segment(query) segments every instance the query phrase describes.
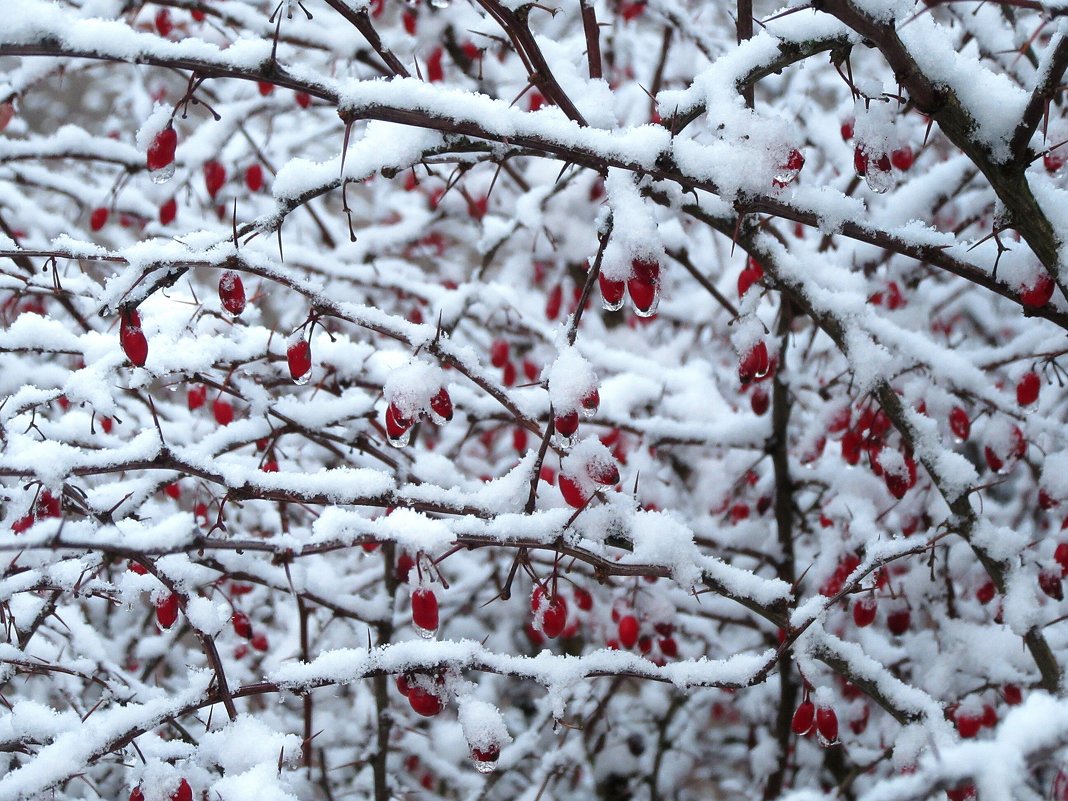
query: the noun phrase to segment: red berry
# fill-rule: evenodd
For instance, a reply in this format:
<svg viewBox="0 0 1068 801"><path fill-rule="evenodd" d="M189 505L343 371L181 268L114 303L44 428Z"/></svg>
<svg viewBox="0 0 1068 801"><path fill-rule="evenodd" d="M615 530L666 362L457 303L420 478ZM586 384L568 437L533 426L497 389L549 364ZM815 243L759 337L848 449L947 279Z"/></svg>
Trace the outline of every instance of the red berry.
<svg viewBox="0 0 1068 801"><path fill-rule="evenodd" d="M427 59L426 65L427 67L426 76L428 81L432 83L442 81L444 77L444 73L442 63L444 53L442 47L436 47L431 52Z"/></svg>
<svg viewBox="0 0 1068 801"><path fill-rule="evenodd" d="M591 610L593 605L593 599L591 594L585 589L580 587L575 587L573 595L577 606L580 610L587 611Z"/></svg>
<svg viewBox="0 0 1068 801"><path fill-rule="evenodd" d="M129 801L144 801L144 797L142 792L139 787L134 787L131 792L129 796Z"/></svg>
<svg viewBox="0 0 1068 801"><path fill-rule="evenodd" d="M987 704L983 706L982 724L984 727L991 728L996 727L998 721L998 717L996 711L992 705Z"/></svg>
<svg viewBox="0 0 1068 801"><path fill-rule="evenodd" d="M180 606L179 601L179 597L175 594L168 594L156 602L156 616L158 625L163 629L169 629L177 621Z"/></svg>
<svg viewBox="0 0 1068 801"><path fill-rule="evenodd" d="M903 607L892 612L887 616L887 626L889 631L894 635L899 636L903 634L908 630L911 620L911 615L910 611L907 607Z"/></svg>
<svg viewBox="0 0 1068 801"><path fill-rule="evenodd" d="M218 288L221 302L225 310L235 316L241 315L246 305L246 298L242 280L239 274L231 270L226 270L220 278Z"/></svg>
<svg viewBox="0 0 1068 801"><path fill-rule="evenodd" d="M976 797L976 789L974 785L968 784L945 790L949 801L975 801Z"/></svg>
<svg viewBox="0 0 1068 801"><path fill-rule="evenodd" d="M166 37L172 32L174 26L170 18L170 14L168 9L164 8L158 11L155 17L155 25L158 32L161 36Z"/></svg>
<svg viewBox="0 0 1068 801"><path fill-rule="evenodd" d="M177 212L177 204L175 198L170 198L160 207L159 214L159 220L162 225L167 225L175 220Z"/></svg>
<svg viewBox="0 0 1068 801"><path fill-rule="evenodd" d="M626 285L624 281L610 280L602 272L598 277L599 285L603 300L605 305L614 309L618 308L623 302Z"/></svg>
<svg viewBox="0 0 1068 801"><path fill-rule="evenodd" d="M1058 172L1065 162L1065 160L1063 156L1052 151L1049 151L1043 155L1043 164L1048 173L1052 174Z"/></svg>
<svg viewBox="0 0 1068 801"><path fill-rule="evenodd" d="M582 486L577 480L565 474L560 474L558 482L561 494L566 503L574 508L583 508L592 496L592 492L588 494Z"/></svg>
<svg viewBox="0 0 1068 801"><path fill-rule="evenodd" d="M867 174L869 163L869 158L863 148L858 144L854 149L854 168L857 175L863 178Z"/></svg>
<svg viewBox="0 0 1068 801"><path fill-rule="evenodd" d="M387 407L385 415L385 426L388 437L393 440L397 440L403 437L411 426L411 422L401 416L395 405L391 403Z"/></svg>
<svg viewBox="0 0 1068 801"><path fill-rule="evenodd" d="M620 475L617 465L613 462L606 459L597 459L590 462L587 466L587 473L594 482L606 486L612 486L620 482Z"/></svg>
<svg viewBox="0 0 1068 801"><path fill-rule="evenodd" d="M508 341L501 339L497 339L492 344L490 349L491 363L495 368L502 368L508 362L510 354L510 347Z"/></svg>
<svg viewBox="0 0 1068 801"><path fill-rule="evenodd" d="M105 207L98 207L93 210L90 215L90 227L92 231L99 231L106 225L109 215L109 210Z"/></svg>
<svg viewBox="0 0 1068 801"><path fill-rule="evenodd" d="M1039 396L1041 385L1040 378L1036 372L1031 371L1023 375L1016 386L1016 395L1019 406L1028 406L1036 402Z"/></svg>
<svg viewBox="0 0 1068 801"><path fill-rule="evenodd" d="M794 172L798 172L803 168L805 161L803 154L795 148L790 151L786 160L781 166L783 169Z"/></svg>
<svg viewBox="0 0 1068 801"><path fill-rule="evenodd" d="M1047 304L1052 297L1056 285L1047 273L1042 273L1030 284L1020 288L1020 301L1026 308L1038 308Z"/></svg>
<svg viewBox="0 0 1068 801"><path fill-rule="evenodd" d="M500 748L497 746L488 746L490 747L472 749L471 754L474 761L481 763L493 763L499 760L500 752Z"/></svg>
<svg viewBox="0 0 1068 801"><path fill-rule="evenodd" d="M821 744L826 746L836 743L838 740L839 726L837 716L835 712L832 708L825 706L819 706L816 711L816 728Z"/></svg>
<svg viewBox="0 0 1068 801"><path fill-rule="evenodd" d="M415 712L422 716L431 717L435 716L441 712L444 705L442 699L436 694L420 687L416 685L411 687L407 697L412 708Z"/></svg>
<svg viewBox="0 0 1068 801"><path fill-rule="evenodd" d="M855 429L851 429L846 432L841 441L841 445L843 458L848 464L855 465L859 463L863 444L863 438L859 431Z"/></svg>
<svg viewBox="0 0 1068 801"><path fill-rule="evenodd" d="M1062 578L1059 571L1051 570L1042 570L1039 574L1038 581L1040 589L1048 596L1060 602L1064 598Z"/></svg>
<svg viewBox="0 0 1068 801"><path fill-rule="evenodd" d="M168 126L157 134L147 151L146 162L148 169L154 171L164 169L174 161L177 142L177 134L172 125L168 123Z"/></svg>
<svg viewBox="0 0 1068 801"><path fill-rule="evenodd" d="M984 447L984 454L985 460L990 470L995 473L1000 471L1004 466L1004 460L989 446Z"/></svg>
<svg viewBox="0 0 1068 801"><path fill-rule="evenodd" d="M563 632L567 617L567 607L566 602L560 594L548 600L544 589L540 584L535 588L531 598L531 610L534 615L535 627L537 627L540 617L540 630L547 638L555 638Z"/></svg>
<svg viewBox="0 0 1068 801"><path fill-rule="evenodd" d="M961 406L955 406L951 411L949 417L949 423L952 433L959 439L963 441L968 439L970 434L970 419L966 411Z"/></svg>
<svg viewBox="0 0 1068 801"><path fill-rule="evenodd" d="M246 639L251 639L253 632L251 622L247 615L241 611L235 611L232 616L232 624L234 631L237 635Z"/></svg>
<svg viewBox="0 0 1068 801"><path fill-rule="evenodd" d="M199 385L190 389L187 394L187 405L190 412L199 408L206 402L207 389L204 385Z"/></svg>
<svg viewBox="0 0 1068 801"><path fill-rule="evenodd" d="M961 737L964 738L973 738L978 734L982 726L982 716L958 712L955 716L955 724Z"/></svg>
<svg viewBox="0 0 1068 801"><path fill-rule="evenodd" d="M976 592L976 597L979 602L984 605L989 603L994 597L996 593L996 587L992 581L986 581Z"/></svg>
<svg viewBox="0 0 1068 801"><path fill-rule="evenodd" d="M120 317L120 344L128 359L136 366L144 366L147 360L148 350L148 343L141 327L141 322L138 311L132 308L123 308Z"/></svg>
<svg viewBox="0 0 1068 801"><path fill-rule="evenodd" d="M167 483L163 488L164 494L174 500L180 500L181 496L181 488L179 482L175 481Z"/></svg>
<svg viewBox="0 0 1068 801"><path fill-rule="evenodd" d="M751 407L754 414L761 416L765 414L770 407L770 398L768 392L761 387L757 387L752 392L750 398Z"/></svg>
<svg viewBox="0 0 1068 801"><path fill-rule="evenodd" d="M581 399L580 404L585 411L592 412L596 412L599 407L600 401L599 392L597 388L593 388L585 395Z"/></svg>
<svg viewBox="0 0 1068 801"><path fill-rule="evenodd" d="M405 31L410 35L415 35L416 29L416 23L417 19L413 11L406 9L402 15L402 21Z"/></svg>
<svg viewBox="0 0 1068 801"><path fill-rule="evenodd" d="M264 184L264 175L262 165L255 163L249 166L245 172L245 183L249 190L253 192L257 192L261 190Z"/></svg>
<svg viewBox="0 0 1068 801"><path fill-rule="evenodd" d="M1056 547L1054 553L1054 559L1062 569L1062 576L1068 576L1068 542L1061 542Z"/></svg>
<svg viewBox="0 0 1068 801"><path fill-rule="evenodd" d="M267 96L273 93L274 88L274 84L270 82L266 81L258 81L258 91L261 96Z"/></svg>
<svg viewBox="0 0 1068 801"><path fill-rule="evenodd" d="M449 394L447 388L443 387L431 398L430 405L432 411L446 421L450 421L453 417L453 405Z"/></svg>
<svg viewBox="0 0 1068 801"><path fill-rule="evenodd" d="M262 633L257 633L251 638L250 642L253 648L254 649L261 652L265 652L269 650L269 642L267 636Z"/></svg>
<svg viewBox="0 0 1068 801"><path fill-rule="evenodd" d="M404 583L408 582L411 569L415 567L415 560L408 552L402 552L397 559L396 566L396 577L399 582Z"/></svg>
<svg viewBox="0 0 1068 801"><path fill-rule="evenodd" d="M1003 689L1003 696L1007 705L1019 705L1022 701L1022 693L1019 686L1011 684L1006 684Z"/></svg>
<svg viewBox="0 0 1068 801"><path fill-rule="evenodd" d="M192 801L192 791L190 786L184 777L180 782L178 787L174 793L170 797L170 801Z"/></svg>
<svg viewBox="0 0 1068 801"><path fill-rule="evenodd" d="M562 285L558 284L550 291L547 301L545 311L547 320L555 320L559 315L561 308L563 296L563 290Z"/></svg>
<svg viewBox="0 0 1068 801"><path fill-rule="evenodd" d="M804 700L796 709L791 722L791 729L793 733L799 736L806 736L813 728L816 714L815 705L809 700Z"/></svg>
<svg viewBox="0 0 1068 801"><path fill-rule="evenodd" d="M221 163L215 160L210 160L203 165L203 170L205 186L208 193L211 198L215 198L218 193L226 181L226 169Z"/></svg>
<svg viewBox="0 0 1068 801"><path fill-rule="evenodd" d="M191 11L192 20L200 22L205 21L206 15L203 10L195 9Z"/></svg>
<svg viewBox="0 0 1068 801"><path fill-rule="evenodd" d="M309 93L301 91L295 93L295 101L300 108L305 109L309 107L311 103L311 97Z"/></svg>
<svg viewBox="0 0 1068 801"><path fill-rule="evenodd" d="M675 639L671 637L667 637L658 640L658 645L662 654L666 657L671 658L677 657L678 653L678 648Z"/></svg>
<svg viewBox="0 0 1068 801"><path fill-rule="evenodd" d="M213 412L214 418L219 425L224 426L228 425L234 420L234 412L233 407L225 398L219 397L213 403Z"/></svg>
<svg viewBox="0 0 1068 801"><path fill-rule="evenodd" d="M840 125L840 133L843 141L848 141L852 139L854 134L854 120L847 120Z"/></svg>
<svg viewBox="0 0 1068 801"><path fill-rule="evenodd" d="M639 630L639 623L637 619L634 615L626 615L621 618L618 625L618 635L619 641L623 648L628 649L632 648L638 640Z"/></svg>
<svg viewBox="0 0 1068 801"><path fill-rule="evenodd" d="M877 609L877 601L874 595L869 594L855 601L853 608L853 616L855 624L859 627L865 627L871 625L875 620Z"/></svg>
<svg viewBox="0 0 1068 801"><path fill-rule="evenodd" d="M738 277L737 286L739 297L744 296L752 286L763 278L764 272L761 264L752 257L748 258L746 266L741 272Z"/></svg>
<svg viewBox="0 0 1068 801"><path fill-rule="evenodd" d="M915 157L911 148L907 146L894 150L890 155L891 162L894 167L903 172L908 171L914 163Z"/></svg>
<svg viewBox="0 0 1068 801"><path fill-rule="evenodd" d="M658 298L660 282L660 263L636 259L632 263L632 277L627 280L627 288L634 306L640 313L649 314L655 309Z"/></svg>
<svg viewBox="0 0 1068 801"><path fill-rule="evenodd" d="M739 378L744 386L754 380L762 378L768 374L770 368L766 344L761 340L754 346L739 360Z"/></svg>
<svg viewBox="0 0 1068 801"><path fill-rule="evenodd" d="M563 415L555 416L554 423L557 432L563 437L568 438L576 433L578 426L579 420L577 411L573 411Z"/></svg>
<svg viewBox="0 0 1068 801"><path fill-rule="evenodd" d="M310 343L302 337L289 344L287 348L287 361L291 377L294 382L303 383L311 369L311 354Z"/></svg>
<svg viewBox="0 0 1068 801"><path fill-rule="evenodd" d="M517 370L513 362L506 362L503 369L502 376L502 382L506 387L510 387L514 385L517 378Z"/></svg>
<svg viewBox="0 0 1068 801"><path fill-rule="evenodd" d="M413 591L411 600L413 624L419 629L432 634L437 630L439 623L439 610L437 597L432 589L420 588Z"/></svg>
<svg viewBox="0 0 1068 801"><path fill-rule="evenodd" d="M910 457L905 456L904 461L905 473L898 472L884 471L884 480L888 489L895 498L899 500L916 484L917 476L917 472L915 461Z"/></svg>

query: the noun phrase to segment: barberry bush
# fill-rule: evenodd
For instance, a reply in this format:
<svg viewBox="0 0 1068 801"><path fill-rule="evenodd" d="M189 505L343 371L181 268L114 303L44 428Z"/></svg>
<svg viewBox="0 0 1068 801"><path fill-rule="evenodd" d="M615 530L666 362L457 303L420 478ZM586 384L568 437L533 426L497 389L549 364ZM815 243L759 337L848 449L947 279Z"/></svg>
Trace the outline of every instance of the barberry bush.
<svg viewBox="0 0 1068 801"><path fill-rule="evenodd" d="M162 0L5 0L0 11L0 798L243 801L374 799L977 799L1068 799L1068 630L1063 584L1068 564L1068 444L1064 331L1068 330L1068 117L1064 114L1068 27L1062 3L821 0L783 7L693 0Z"/></svg>

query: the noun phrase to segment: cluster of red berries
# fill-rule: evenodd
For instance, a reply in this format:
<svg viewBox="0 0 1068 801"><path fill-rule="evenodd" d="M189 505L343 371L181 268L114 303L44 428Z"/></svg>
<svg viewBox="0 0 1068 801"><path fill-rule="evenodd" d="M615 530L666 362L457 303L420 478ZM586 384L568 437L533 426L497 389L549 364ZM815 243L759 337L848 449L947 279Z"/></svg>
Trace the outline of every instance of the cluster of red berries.
<svg viewBox="0 0 1068 801"><path fill-rule="evenodd" d="M917 482L917 466L914 458L908 448L895 460L884 455L887 437L892 427L892 423L888 415L881 409L876 410L873 405L866 405L856 421L851 425L851 412L847 406L832 421L828 429L830 433L844 432L841 441L842 455L847 464L855 465L859 463L862 454L866 454L870 468L875 475L883 478L888 490L897 499L901 499Z"/></svg>
<svg viewBox="0 0 1068 801"><path fill-rule="evenodd" d="M178 786L170 796L170 801L192 801L192 790L186 779L182 777ZM145 801L143 793L139 787L134 787L129 796L129 801Z"/></svg>
<svg viewBox="0 0 1068 801"><path fill-rule="evenodd" d="M236 635L248 641L255 650L265 653L269 648L269 642L266 634L254 630L250 619L244 611L234 609L231 621L233 629ZM235 650L234 654L235 658L242 659L248 652L248 647L241 643Z"/></svg>
<svg viewBox="0 0 1068 801"><path fill-rule="evenodd" d="M815 732L820 746L829 747L838 743L839 731L839 724L837 716L833 708L822 704L818 706L810 699L808 686L806 686L803 699L795 711L791 723L792 732L799 736L807 736Z"/></svg>
<svg viewBox="0 0 1068 801"><path fill-rule="evenodd" d="M419 417L423 416L423 412L419 410L414 414L403 412L398 402L394 400L388 403L385 414L385 426L387 435L392 443L396 445L405 444L411 428ZM451 421L453 414L453 404L449 393L446 387L442 386L429 399L429 408L431 412L431 416L443 422Z"/></svg>
<svg viewBox="0 0 1068 801"><path fill-rule="evenodd" d="M582 508L587 504L599 487L610 487L619 483L620 477L618 466L609 458L594 457L584 463L581 474L573 474L561 473L558 478L558 485L562 496L566 503L574 508Z"/></svg>
<svg viewBox="0 0 1068 801"><path fill-rule="evenodd" d="M664 666L666 658L675 658L678 654L678 646L674 636L674 625L666 621L653 621L638 613L627 604L616 603L612 608L611 619L616 626L615 637L609 637L606 643L607 647L614 650L630 650L637 647L638 651L659 666Z"/></svg>
<svg viewBox="0 0 1068 801"><path fill-rule="evenodd" d="M410 705L417 714L427 717L433 717L440 713L444 708L446 692L444 674L439 672L432 675L420 673L405 673L397 676L396 685L399 692L408 699Z"/></svg>
<svg viewBox="0 0 1068 801"><path fill-rule="evenodd" d="M39 520L51 518L59 518L62 514L62 505L60 499L47 490L43 490L38 496L31 511L18 519L12 524L11 529L14 533L19 534L23 533Z"/></svg>
<svg viewBox="0 0 1068 801"><path fill-rule="evenodd" d="M609 310L618 310L624 302L625 292L629 294L636 313L640 316L650 316L655 313L659 300L661 280L661 268L659 262L641 259L633 259L631 266L631 275L625 280L608 279L602 272L598 277L604 307Z"/></svg>

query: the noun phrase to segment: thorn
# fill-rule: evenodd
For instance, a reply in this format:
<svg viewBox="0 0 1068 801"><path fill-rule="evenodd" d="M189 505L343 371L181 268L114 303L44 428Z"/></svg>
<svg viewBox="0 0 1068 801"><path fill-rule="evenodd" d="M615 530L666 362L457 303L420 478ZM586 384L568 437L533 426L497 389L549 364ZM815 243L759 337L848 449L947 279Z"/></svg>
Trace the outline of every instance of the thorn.
<svg viewBox="0 0 1068 801"><path fill-rule="evenodd" d="M235 197L233 201L232 224L232 233L233 243L236 251L238 248L238 235L236 222L237 204L237 198Z"/></svg>

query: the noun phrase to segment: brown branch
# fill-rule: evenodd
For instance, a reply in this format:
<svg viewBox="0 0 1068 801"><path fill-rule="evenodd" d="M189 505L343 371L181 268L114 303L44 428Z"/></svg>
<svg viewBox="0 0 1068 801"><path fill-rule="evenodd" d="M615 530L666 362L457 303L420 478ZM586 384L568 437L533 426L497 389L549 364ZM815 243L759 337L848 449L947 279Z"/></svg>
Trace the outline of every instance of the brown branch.
<svg viewBox="0 0 1068 801"><path fill-rule="evenodd" d="M410 77L410 74L392 51L383 44L369 17L366 7L356 11L349 8L343 0L323 0L356 28L369 44L395 74L402 77Z"/></svg>
<svg viewBox="0 0 1068 801"><path fill-rule="evenodd" d="M599 32L595 8L589 0L579 0L580 11L586 42L590 79L600 79L602 75L602 60L600 47Z"/></svg>

